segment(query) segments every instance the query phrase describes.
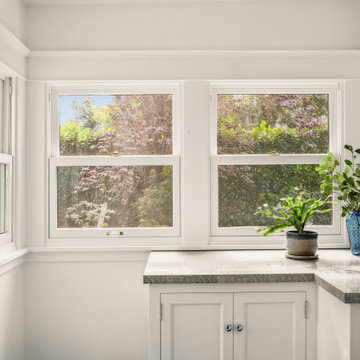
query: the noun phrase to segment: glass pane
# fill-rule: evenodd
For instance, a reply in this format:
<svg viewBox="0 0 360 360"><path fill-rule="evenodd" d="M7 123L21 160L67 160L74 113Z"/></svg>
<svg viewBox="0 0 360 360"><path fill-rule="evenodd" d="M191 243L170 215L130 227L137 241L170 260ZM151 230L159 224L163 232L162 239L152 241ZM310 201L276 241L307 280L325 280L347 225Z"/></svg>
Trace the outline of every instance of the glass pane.
<svg viewBox="0 0 360 360"><path fill-rule="evenodd" d="M110 154L129 155L155 155L172 154L172 95L156 94L158 95L125 95L75 96L60 96L60 155L106 155Z"/></svg>
<svg viewBox="0 0 360 360"><path fill-rule="evenodd" d="M159 227L173 227L173 187L172 166L113 166L69 167L57 167L57 209L58 213L57 218L58 228L86 228Z"/></svg>
<svg viewBox="0 0 360 360"><path fill-rule="evenodd" d="M259 95L217 95L217 140L218 154L264 154L268 152L275 152L287 154L304 153L327 153L329 145L329 132L328 128L329 112L329 96L325 94L279 94Z"/></svg>
<svg viewBox="0 0 360 360"><path fill-rule="evenodd" d="M5 109L4 108L4 88L5 84L4 80L0 79L0 154L1 152L5 153L7 149L4 148L5 135L6 131L5 127L4 116Z"/></svg>
<svg viewBox="0 0 360 360"><path fill-rule="evenodd" d="M318 194L321 181L318 174L315 170L317 165L256 165L252 166L238 165L222 165L218 167L219 175L219 227L252 226L260 226L272 224L271 220L261 215L254 215L257 211L258 207L266 203L272 206L278 204L281 198L288 196L289 190L293 187L298 187L304 190L309 194ZM332 225L332 213L331 213L317 214L313 217L313 225Z"/></svg>
<svg viewBox="0 0 360 360"><path fill-rule="evenodd" d="M0 234L2 234L6 232L6 165L4 164L0 164Z"/></svg>

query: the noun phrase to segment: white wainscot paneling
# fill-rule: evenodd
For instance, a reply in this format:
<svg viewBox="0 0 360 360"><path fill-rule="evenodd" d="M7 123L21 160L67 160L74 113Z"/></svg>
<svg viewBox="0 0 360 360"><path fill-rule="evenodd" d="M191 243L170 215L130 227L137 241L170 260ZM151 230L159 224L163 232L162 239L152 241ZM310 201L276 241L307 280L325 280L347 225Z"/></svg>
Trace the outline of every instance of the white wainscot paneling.
<svg viewBox="0 0 360 360"><path fill-rule="evenodd" d="M116 359L132 360L147 359L148 306L148 287L142 284L142 274L145 266L147 254L143 253L126 257L115 257L111 254L106 261L101 261L102 256L90 255L61 256L38 253L31 257L26 265L26 286L25 323L26 339L25 344L26 360L59 360L70 359L83 360Z"/></svg>
<svg viewBox="0 0 360 360"><path fill-rule="evenodd" d="M5 272L0 275L0 360L25 360L24 355L24 273L24 265L20 265Z"/></svg>

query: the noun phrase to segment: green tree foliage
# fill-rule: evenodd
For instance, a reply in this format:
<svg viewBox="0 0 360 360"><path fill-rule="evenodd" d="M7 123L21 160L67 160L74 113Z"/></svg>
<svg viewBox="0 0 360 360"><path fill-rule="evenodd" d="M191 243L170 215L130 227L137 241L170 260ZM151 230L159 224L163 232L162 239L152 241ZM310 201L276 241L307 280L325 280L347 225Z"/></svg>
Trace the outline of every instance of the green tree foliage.
<svg viewBox="0 0 360 360"><path fill-rule="evenodd" d="M173 194L172 171L171 167L165 167L160 174L156 174L155 170L151 170L150 176L152 179L152 185L144 190L143 196L138 199L138 207L140 222L140 226L148 227L149 226L165 226L170 227L172 226L173 202Z"/></svg>
<svg viewBox="0 0 360 360"><path fill-rule="evenodd" d="M58 171L58 227L115 227L172 226L172 190L172 169L164 166L85 166L81 167L61 167ZM132 96L116 96L109 105L96 107L89 98L79 105L75 102L73 106L77 113L76 118L61 125L60 132L60 149L62 155L121 155L172 154L172 100L170 95L134 95ZM155 212L153 206L158 206Z"/></svg>
<svg viewBox="0 0 360 360"><path fill-rule="evenodd" d="M328 95L218 95L218 102L217 139L218 154L263 154L270 153L289 154L326 153L328 149ZM275 206L282 198L286 197L292 187L302 188L307 194L318 193L321 180L313 165L284 165L254 166L246 166L219 166L219 227L242 226L266 226L272 224L272 220L255 213L258 207L265 203ZM313 220L315 224L331 224L331 213L315 214Z"/></svg>
<svg viewBox="0 0 360 360"><path fill-rule="evenodd" d="M164 166L111 167L107 166L59 167L58 172L58 227L135 227L172 226L173 209L172 180L172 168ZM218 154L263 154L268 152L287 153L323 153L328 151L328 95L218 95ZM122 95L113 97L113 101L107 105L95 106L91 96L80 103L75 101L72 106L77 115L60 126L60 155L161 155L172 154L172 100L170 95ZM292 187L297 186L310 193L317 192L319 188L320 178L313 165L295 165L249 166L219 166L219 227L238 226L269 225L269 219L254 214L261 203L276 204ZM315 214L314 222L320 224L331 223L330 213Z"/></svg>

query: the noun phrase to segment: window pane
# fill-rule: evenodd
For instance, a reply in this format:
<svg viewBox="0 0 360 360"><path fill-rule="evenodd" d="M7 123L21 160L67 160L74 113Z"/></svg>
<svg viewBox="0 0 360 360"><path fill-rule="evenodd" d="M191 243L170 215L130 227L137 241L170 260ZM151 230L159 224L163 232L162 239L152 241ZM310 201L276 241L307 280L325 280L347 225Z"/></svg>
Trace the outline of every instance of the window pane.
<svg viewBox="0 0 360 360"><path fill-rule="evenodd" d="M325 94L284 94L252 95L217 95L217 140L218 154L262 154L273 151L286 154L307 153L327 153L329 145L329 132L328 128L329 114L329 96Z"/></svg>
<svg viewBox="0 0 360 360"><path fill-rule="evenodd" d="M288 196L290 189L295 186L305 190L308 194L315 193L319 193L319 187L321 182L318 174L315 170L317 165L256 165L252 166L238 165L222 165L218 167L219 175L219 227L252 226L260 226L272 224L271 220L261 215L254 215L260 206L266 203L272 206L278 204L281 198ZM323 214L316 214L313 219L314 225L332 225L332 213L325 213Z"/></svg>
<svg viewBox="0 0 360 360"><path fill-rule="evenodd" d="M158 95L125 95L75 96L60 96L60 155L106 155L110 154L129 155L157 155L172 154L172 95L156 94Z"/></svg>
<svg viewBox="0 0 360 360"><path fill-rule="evenodd" d="M5 97L4 99L5 89L5 84L4 80L0 79L0 154L1 152L5 153L6 151L4 141L5 143L5 135L6 131L5 126L5 112L4 103Z"/></svg>
<svg viewBox="0 0 360 360"><path fill-rule="evenodd" d="M6 165L4 164L0 164L0 234L5 233L6 231Z"/></svg>
<svg viewBox="0 0 360 360"><path fill-rule="evenodd" d="M58 189L57 200L57 220L58 228L102 228L107 227L111 228L134 227L173 227L173 176L172 166L86 166L79 167L67 166L57 168L57 185Z"/></svg>

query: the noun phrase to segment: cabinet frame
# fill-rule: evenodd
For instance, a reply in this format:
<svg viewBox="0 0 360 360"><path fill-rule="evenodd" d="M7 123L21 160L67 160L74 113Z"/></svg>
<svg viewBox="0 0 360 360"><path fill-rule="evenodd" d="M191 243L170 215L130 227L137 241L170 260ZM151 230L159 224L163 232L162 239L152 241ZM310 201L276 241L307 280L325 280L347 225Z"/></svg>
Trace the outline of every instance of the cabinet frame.
<svg viewBox="0 0 360 360"><path fill-rule="evenodd" d="M149 343L149 360L161 360L161 294L191 293L227 293L286 292L305 292L306 296L306 306L304 303L304 317L306 317L306 360L316 360L317 354L317 328L316 324L317 314L317 298L316 283L307 282L305 283L257 283L201 284L153 284L149 285L149 335L148 339Z"/></svg>

